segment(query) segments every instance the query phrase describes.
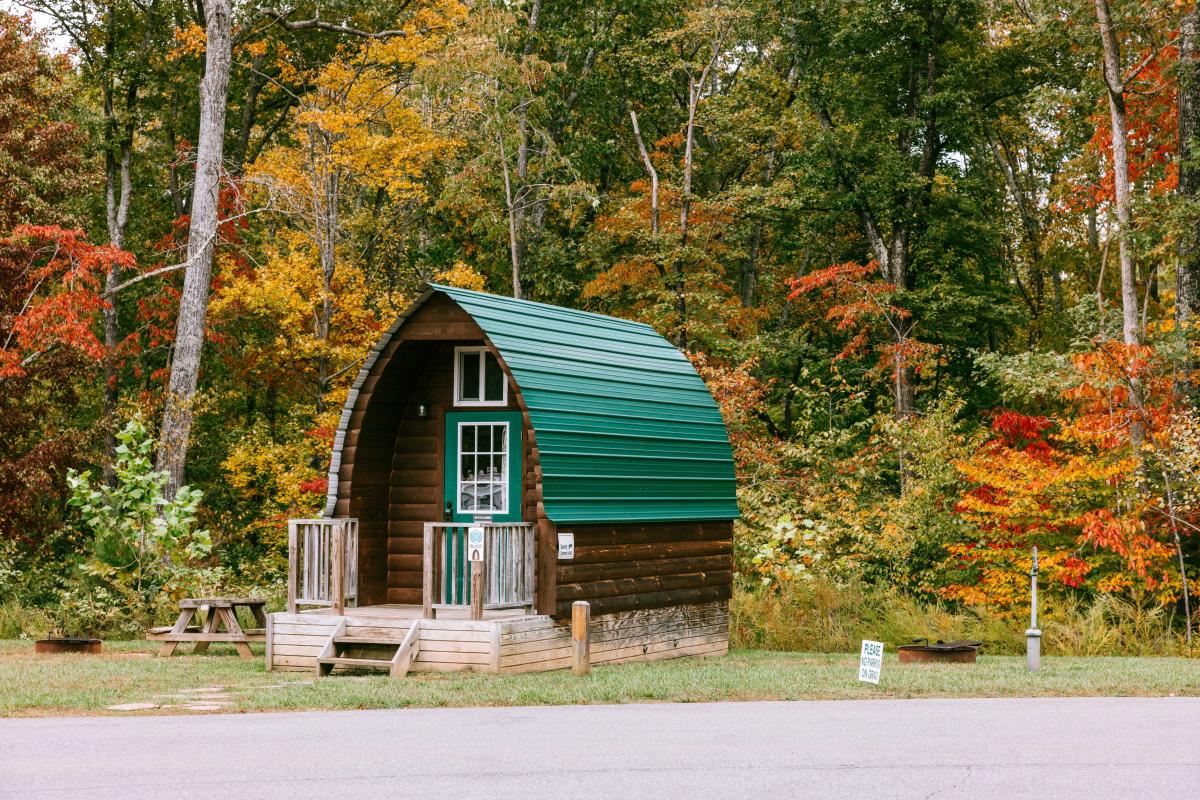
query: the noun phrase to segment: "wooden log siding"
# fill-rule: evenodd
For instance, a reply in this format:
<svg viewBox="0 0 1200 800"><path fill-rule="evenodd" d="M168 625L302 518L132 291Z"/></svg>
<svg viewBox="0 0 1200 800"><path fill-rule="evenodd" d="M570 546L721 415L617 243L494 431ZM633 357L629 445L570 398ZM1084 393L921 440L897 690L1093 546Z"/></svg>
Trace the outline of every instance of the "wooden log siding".
<svg viewBox="0 0 1200 800"><path fill-rule="evenodd" d="M714 521L697 523L648 523L560 526L561 530L571 530L575 535L575 559L556 563L556 617L569 617L572 601L589 600L594 616L684 604L697 604L729 600L732 581L732 521Z"/></svg>
<svg viewBox="0 0 1200 800"><path fill-rule="evenodd" d="M454 346L483 344L483 330L460 308L446 297L433 297L406 321L382 351L358 391L342 445L335 513L360 519L360 604L396 603L421 604L423 522L443 520L444 488L444 413L453 408ZM536 455L526 421L519 444L525 450L522 505L528 521L536 521L537 500ZM510 384L508 410L519 410L516 389ZM417 417L417 406L422 400L431 403L428 418Z"/></svg>

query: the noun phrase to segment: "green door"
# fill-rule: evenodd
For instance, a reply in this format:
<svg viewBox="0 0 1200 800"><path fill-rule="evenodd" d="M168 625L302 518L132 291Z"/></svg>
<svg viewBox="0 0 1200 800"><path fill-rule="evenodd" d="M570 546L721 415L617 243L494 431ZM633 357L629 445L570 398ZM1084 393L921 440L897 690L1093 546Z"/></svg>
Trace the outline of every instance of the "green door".
<svg viewBox="0 0 1200 800"><path fill-rule="evenodd" d="M449 511L447 521L470 522L476 515L491 516L495 522L517 522L522 520L521 498L521 416L519 412L503 411L466 411L445 414L445 502Z"/></svg>
<svg viewBox="0 0 1200 800"><path fill-rule="evenodd" d="M493 522L522 522L521 493L522 462L521 416L519 412L503 411L470 411L466 412L448 412L445 416L444 504L447 512L445 521L469 524L478 516L490 516ZM444 572L440 602L451 604L470 604L469 566L466 562L466 527L447 530L441 555Z"/></svg>

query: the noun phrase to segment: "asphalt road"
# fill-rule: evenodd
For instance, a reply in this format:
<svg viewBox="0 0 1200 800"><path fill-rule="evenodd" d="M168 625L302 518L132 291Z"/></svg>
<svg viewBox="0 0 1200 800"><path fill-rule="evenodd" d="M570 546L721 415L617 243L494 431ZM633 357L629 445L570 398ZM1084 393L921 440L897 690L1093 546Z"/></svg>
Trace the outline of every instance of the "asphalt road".
<svg viewBox="0 0 1200 800"><path fill-rule="evenodd" d="M865 798L1146 799L1194 797L1200 784L1200 698L1097 698L1075 699L801 702L413 710L157 717L0 719L0 798L162 799L167 798L274 799L419 798L557 800L561 798Z"/></svg>

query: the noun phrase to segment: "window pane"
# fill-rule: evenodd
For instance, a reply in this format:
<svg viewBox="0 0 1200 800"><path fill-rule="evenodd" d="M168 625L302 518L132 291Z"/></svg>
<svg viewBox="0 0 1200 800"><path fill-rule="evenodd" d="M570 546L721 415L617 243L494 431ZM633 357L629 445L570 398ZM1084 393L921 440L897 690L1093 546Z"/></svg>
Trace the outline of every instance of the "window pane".
<svg viewBox="0 0 1200 800"><path fill-rule="evenodd" d="M461 400L480 400L480 352L462 352L460 356L460 363L459 382Z"/></svg>
<svg viewBox="0 0 1200 800"><path fill-rule="evenodd" d="M504 374L497 360L492 354L487 353L484 361L485 369L485 400L497 402L503 401Z"/></svg>
<svg viewBox="0 0 1200 800"><path fill-rule="evenodd" d="M461 512L483 512L508 513L508 490L506 470L508 463L508 445L507 426L499 423L463 424L460 428L458 491L458 507Z"/></svg>

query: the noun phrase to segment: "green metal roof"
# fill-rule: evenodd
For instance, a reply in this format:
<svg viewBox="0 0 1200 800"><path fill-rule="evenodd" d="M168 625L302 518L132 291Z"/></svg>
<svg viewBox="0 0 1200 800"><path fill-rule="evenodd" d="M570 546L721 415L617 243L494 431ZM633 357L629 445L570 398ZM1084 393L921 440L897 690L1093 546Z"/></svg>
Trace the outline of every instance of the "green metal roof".
<svg viewBox="0 0 1200 800"><path fill-rule="evenodd" d="M556 523L622 521L720 520L738 517L734 471L727 431L715 402L689 360L651 327L638 322L446 286L431 286L432 291L448 295L473 318L502 357L526 404L536 439L543 476L543 499L547 516Z"/></svg>
<svg viewBox="0 0 1200 800"><path fill-rule="evenodd" d="M392 325L368 356L348 396L335 439L325 516L332 516L336 507L342 446L361 389L377 359L407 318L436 292L448 296L476 321L509 369L529 412L540 457L544 506L547 516L557 523L722 520L738 517L734 471L727 433L715 401L689 361L650 326L617 318L446 286L434 285Z"/></svg>

